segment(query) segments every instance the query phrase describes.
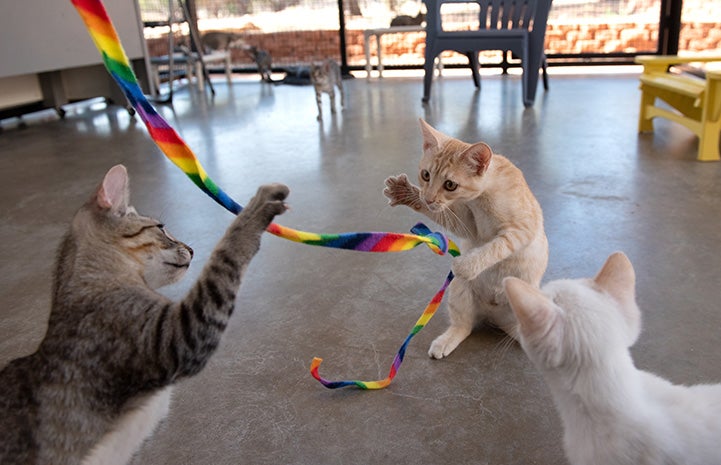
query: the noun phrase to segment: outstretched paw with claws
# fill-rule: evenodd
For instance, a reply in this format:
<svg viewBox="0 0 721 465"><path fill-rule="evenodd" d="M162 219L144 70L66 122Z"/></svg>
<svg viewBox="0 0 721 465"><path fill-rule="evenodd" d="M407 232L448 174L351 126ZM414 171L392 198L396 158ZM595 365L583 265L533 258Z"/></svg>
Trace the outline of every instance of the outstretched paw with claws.
<svg viewBox="0 0 721 465"><path fill-rule="evenodd" d="M399 174L401 175L388 177L385 181L385 188L383 193L389 200L390 206L403 205L408 206L416 210L420 210L423 205L420 196L420 189L409 182L406 174Z"/></svg>

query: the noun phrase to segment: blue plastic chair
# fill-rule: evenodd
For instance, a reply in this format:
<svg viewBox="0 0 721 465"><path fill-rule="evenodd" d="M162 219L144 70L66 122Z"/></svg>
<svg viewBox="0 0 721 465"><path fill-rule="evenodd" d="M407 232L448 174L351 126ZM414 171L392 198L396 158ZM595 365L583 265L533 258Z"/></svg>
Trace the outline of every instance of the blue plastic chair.
<svg viewBox="0 0 721 465"><path fill-rule="evenodd" d="M540 68L543 68L544 89L548 89L544 45L547 22L552 0L424 0L427 9L424 89L423 102L429 102L435 58L443 51L452 50L467 55L475 86L480 89L480 82L478 52L488 50L510 51L520 58L523 72L522 81L524 106L529 107L534 104ZM443 30L441 7L445 4L477 4L479 8L479 28L475 30L447 31Z"/></svg>

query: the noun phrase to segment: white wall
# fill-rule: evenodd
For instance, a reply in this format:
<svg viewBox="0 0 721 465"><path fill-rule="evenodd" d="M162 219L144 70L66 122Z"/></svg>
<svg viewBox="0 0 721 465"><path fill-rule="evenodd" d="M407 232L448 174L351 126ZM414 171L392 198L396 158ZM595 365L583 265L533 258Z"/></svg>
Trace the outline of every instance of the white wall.
<svg viewBox="0 0 721 465"><path fill-rule="evenodd" d="M101 63L101 57L75 8L69 0L0 0L0 78L10 76L43 72ZM142 29L139 25L139 14L136 0L102 0L121 40L124 48L130 59L143 57Z"/></svg>

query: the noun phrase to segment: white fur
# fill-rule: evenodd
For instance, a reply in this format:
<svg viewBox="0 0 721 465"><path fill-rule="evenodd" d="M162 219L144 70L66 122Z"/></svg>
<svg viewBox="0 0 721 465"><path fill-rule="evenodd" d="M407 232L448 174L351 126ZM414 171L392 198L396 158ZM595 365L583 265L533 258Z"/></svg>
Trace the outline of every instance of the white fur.
<svg viewBox="0 0 721 465"><path fill-rule="evenodd" d="M168 414L171 397L172 388L168 387L145 399L136 407L131 409L120 417L112 431L106 434L93 449L88 456L83 459L82 465L123 465L127 464L143 443L154 431L159 423Z"/></svg>
<svg viewBox="0 0 721 465"><path fill-rule="evenodd" d="M503 282L511 305L520 323L520 338L522 347L543 375L550 389L564 426L564 448L571 465L639 465L644 464L683 465L708 465L721 463L721 385L679 386L635 367L629 351L640 331L640 311L636 305L634 292L635 278L631 265L625 255L618 253L610 257L595 279L565 280L550 282L540 291L515 278L508 278Z"/></svg>

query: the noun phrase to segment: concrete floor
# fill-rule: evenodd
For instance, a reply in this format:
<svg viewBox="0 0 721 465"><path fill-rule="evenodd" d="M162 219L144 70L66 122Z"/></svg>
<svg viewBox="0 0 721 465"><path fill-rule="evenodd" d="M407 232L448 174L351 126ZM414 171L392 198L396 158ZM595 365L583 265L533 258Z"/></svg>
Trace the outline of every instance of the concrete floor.
<svg viewBox="0 0 721 465"><path fill-rule="evenodd" d="M422 83L419 77L346 81L346 110L331 118L325 98L326 123L318 124L312 87L267 86L250 80L216 81L217 96L212 101L192 89L178 91L173 105L159 109L196 152L211 177L240 203L245 203L261 183L279 181L291 186L291 209L278 223L312 232L405 231L421 218L407 208L390 208L381 192L385 177L405 171L415 177L421 142L417 120L421 116L443 131L467 141L483 140L519 165L543 207L551 254L546 279L593 275L610 252L624 250L637 268L639 301L645 316L644 331L633 352L638 365L680 383L721 381L720 310L721 164L695 162L696 139L683 128L660 120L655 135L637 136L638 76L553 76L548 93L540 89L535 108L523 110L519 77L484 77L481 91L475 93L469 76L436 80L430 106L421 106ZM447 273L451 261L421 248L400 254L364 254L300 245L268 235L245 277L235 313L218 351L202 374L178 384L169 416L132 464L562 464L561 427L546 387L519 347L494 331L480 328L446 360L430 360L426 354L431 340L445 329L445 307L412 342L394 383L384 391L327 390L311 378L307 368L314 355L325 358L320 374L332 379L379 379L386 376L394 354ZM0 251L0 365L34 350L44 332L55 249L71 217L111 165L124 162L131 176L132 201L141 212L159 216L173 233L196 249L195 263L185 281L163 291L173 298L184 294L232 217L198 190L156 148L142 125L119 107L85 106L71 110L64 121L46 114L23 130L6 121L0 139L1 196Z"/></svg>

